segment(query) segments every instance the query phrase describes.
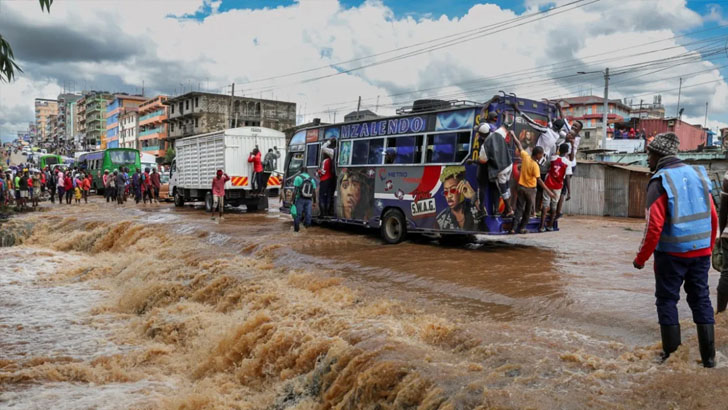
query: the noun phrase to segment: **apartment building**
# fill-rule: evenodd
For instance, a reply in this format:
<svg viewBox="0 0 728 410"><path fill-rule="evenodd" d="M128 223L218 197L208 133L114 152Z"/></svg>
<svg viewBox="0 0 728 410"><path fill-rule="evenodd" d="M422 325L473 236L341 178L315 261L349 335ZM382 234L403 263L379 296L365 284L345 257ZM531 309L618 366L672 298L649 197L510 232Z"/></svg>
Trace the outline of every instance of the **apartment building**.
<svg viewBox="0 0 728 410"><path fill-rule="evenodd" d="M120 113L119 120L119 147L124 148L128 148L139 149L139 143L138 108L134 107L127 107Z"/></svg>
<svg viewBox="0 0 728 410"><path fill-rule="evenodd" d="M106 106L105 121L105 135L102 139L102 149L109 148L119 148L119 119L121 115L125 113L128 108L136 108L147 99L141 96L122 94L116 94L111 102Z"/></svg>
<svg viewBox="0 0 728 410"><path fill-rule="evenodd" d="M83 141L84 150L93 150L100 149L102 141L106 133L106 120L105 116L108 103L114 99L113 95L104 91L90 91L83 96L82 103L80 99L78 104L83 104L83 108L79 107L79 121L83 123L79 125Z"/></svg>
<svg viewBox="0 0 728 410"><path fill-rule="evenodd" d="M296 125L296 103L289 102L242 97L202 92L191 92L167 100L164 104L169 106L167 124L169 125L168 138L172 141L176 139L188 136L230 128L249 126L258 126L270 128L282 131Z"/></svg>
<svg viewBox="0 0 728 410"><path fill-rule="evenodd" d="M36 98L35 101L35 123L37 135L35 135L37 141L46 142L49 132L48 121L49 115L56 115L58 111L58 101L50 99Z"/></svg>
<svg viewBox="0 0 728 410"><path fill-rule="evenodd" d="M143 153L154 155L158 157L164 157L168 143L167 139L168 135L167 130L168 126L166 122L167 118L168 107L165 103L169 97L166 96L157 96L142 103L139 107L139 150Z"/></svg>

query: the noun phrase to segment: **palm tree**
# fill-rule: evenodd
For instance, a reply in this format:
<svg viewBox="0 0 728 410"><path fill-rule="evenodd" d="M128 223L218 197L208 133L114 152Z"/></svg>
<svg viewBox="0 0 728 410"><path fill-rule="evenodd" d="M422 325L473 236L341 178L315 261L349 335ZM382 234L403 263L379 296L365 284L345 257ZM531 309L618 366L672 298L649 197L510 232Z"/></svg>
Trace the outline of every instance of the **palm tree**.
<svg viewBox="0 0 728 410"><path fill-rule="evenodd" d="M15 70L22 72L22 70L15 61L13 52L11 47L7 40L0 33L0 82L9 82L13 80L15 76ZM54 0L39 0L42 11L46 11L50 12L50 8Z"/></svg>

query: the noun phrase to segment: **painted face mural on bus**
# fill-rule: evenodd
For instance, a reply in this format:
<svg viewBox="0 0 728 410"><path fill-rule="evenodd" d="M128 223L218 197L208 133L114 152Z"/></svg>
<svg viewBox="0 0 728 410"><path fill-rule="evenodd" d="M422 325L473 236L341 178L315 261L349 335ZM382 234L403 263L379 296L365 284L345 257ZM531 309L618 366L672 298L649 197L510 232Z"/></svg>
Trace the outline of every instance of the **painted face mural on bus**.
<svg viewBox="0 0 728 410"><path fill-rule="evenodd" d="M446 199L447 207L438 214L436 218L437 228L445 230L462 230L471 231L477 229L477 222L475 217L477 210L475 203L476 197L475 191L465 177L465 166L448 166L443 169L440 178L442 185L442 191L441 195Z"/></svg>
<svg viewBox="0 0 728 410"><path fill-rule="evenodd" d="M374 179L366 168L344 168L341 173L338 186L339 190L338 194L338 214L345 219L351 219L366 220L370 218L373 205Z"/></svg>

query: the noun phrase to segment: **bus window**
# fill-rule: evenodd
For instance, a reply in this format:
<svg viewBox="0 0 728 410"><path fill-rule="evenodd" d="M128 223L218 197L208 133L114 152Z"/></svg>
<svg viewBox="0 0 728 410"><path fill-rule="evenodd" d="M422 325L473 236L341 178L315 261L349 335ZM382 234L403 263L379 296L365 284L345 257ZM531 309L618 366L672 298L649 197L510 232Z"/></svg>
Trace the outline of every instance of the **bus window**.
<svg viewBox="0 0 728 410"><path fill-rule="evenodd" d="M136 163L137 159L138 153L133 151L108 151L110 161L114 164L132 164Z"/></svg>
<svg viewBox="0 0 728 410"><path fill-rule="evenodd" d="M319 144L309 144L307 147L307 156L306 167L314 167L318 166L319 152Z"/></svg>
<svg viewBox="0 0 728 410"><path fill-rule="evenodd" d="M394 156L392 163L397 164L419 164L421 161L422 153L421 149L423 138L422 134L417 136L408 136L392 138L387 139L387 152L393 152Z"/></svg>
<svg viewBox="0 0 728 410"><path fill-rule="evenodd" d="M369 145L368 164L382 164L383 160L384 146L384 138L376 139L369 140Z"/></svg>
<svg viewBox="0 0 728 410"><path fill-rule="evenodd" d="M460 163L467 157L470 147L470 131L466 132L450 133L427 135L427 163Z"/></svg>
<svg viewBox="0 0 728 410"><path fill-rule="evenodd" d="M342 141L339 145L339 157L338 162L339 166L345 166L349 165L349 163L351 156L351 141Z"/></svg>
<svg viewBox="0 0 728 410"><path fill-rule="evenodd" d="M384 149L384 141L383 137L378 139L358 140L353 142L351 164L353 165L382 164Z"/></svg>
<svg viewBox="0 0 728 410"><path fill-rule="evenodd" d="M306 131L300 131L294 135L291 139L289 145L297 145L306 143L305 139Z"/></svg>

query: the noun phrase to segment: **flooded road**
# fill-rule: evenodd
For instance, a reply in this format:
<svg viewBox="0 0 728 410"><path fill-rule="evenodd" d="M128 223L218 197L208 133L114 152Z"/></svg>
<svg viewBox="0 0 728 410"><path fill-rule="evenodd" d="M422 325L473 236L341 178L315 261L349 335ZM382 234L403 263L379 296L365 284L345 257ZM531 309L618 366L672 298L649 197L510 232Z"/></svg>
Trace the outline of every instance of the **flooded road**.
<svg viewBox="0 0 728 410"><path fill-rule="evenodd" d="M680 302L684 346L664 365L655 364L660 349L650 270L637 271L630 266L641 236L642 222L607 218L565 218L560 233L511 237L481 237L478 243L446 248L426 239L385 247L376 235L362 230L315 227L295 235L288 217L272 212L251 214L234 210L219 224L195 207L114 205L95 200L85 206L47 206L40 212L19 216L0 226L2 233L18 233L16 246L0 249L0 408L159 408L284 409L363 408L725 408L723 397L728 391L725 354L728 350L728 319L719 316L716 331L719 369L705 370L698 364L697 342L686 303ZM714 270L709 278L713 298L718 275Z"/></svg>

